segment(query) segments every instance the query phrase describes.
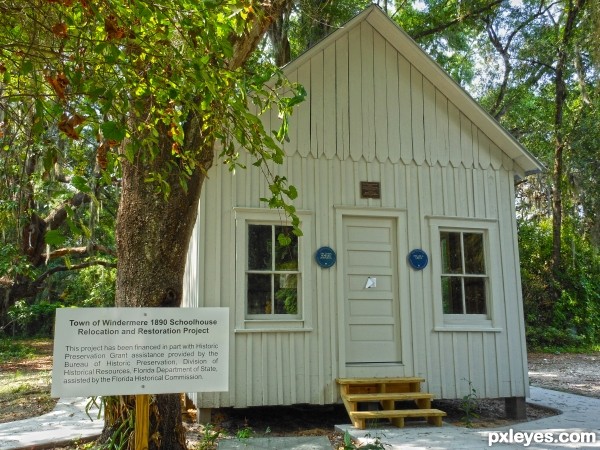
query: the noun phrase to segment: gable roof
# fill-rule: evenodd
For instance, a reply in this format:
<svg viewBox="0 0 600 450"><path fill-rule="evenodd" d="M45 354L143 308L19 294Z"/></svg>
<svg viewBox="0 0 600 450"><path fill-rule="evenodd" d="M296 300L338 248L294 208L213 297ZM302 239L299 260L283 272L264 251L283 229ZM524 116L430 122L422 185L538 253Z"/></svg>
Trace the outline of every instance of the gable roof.
<svg viewBox="0 0 600 450"><path fill-rule="evenodd" d="M283 67L284 73L289 73L299 68L320 52L344 35L365 22L371 26L438 90L443 93L451 103L491 140L520 170L515 171L526 175L543 171L544 167L539 160L524 148L521 144L486 111L448 74L404 31L380 8L376 5L371 5L340 28L326 37L301 55Z"/></svg>

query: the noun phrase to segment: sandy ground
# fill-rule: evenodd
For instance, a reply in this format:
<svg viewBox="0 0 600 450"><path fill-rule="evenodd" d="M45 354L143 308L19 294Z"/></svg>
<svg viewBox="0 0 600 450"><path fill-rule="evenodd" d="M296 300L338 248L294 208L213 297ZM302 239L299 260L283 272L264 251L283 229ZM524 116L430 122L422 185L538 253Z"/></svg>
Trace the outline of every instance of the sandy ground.
<svg viewBox="0 0 600 450"><path fill-rule="evenodd" d="M242 409L224 408L213 411L213 419L209 436L234 436L244 433L255 436L310 435L327 435L335 446L341 441L341 436L333 432L334 425L349 422L343 405L330 405L323 407L300 406L292 407L272 407ZM52 409L54 402L40 391L49 390L49 374L52 364L51 349L48 345L48 353L40 358L16 363L0 365L0 379L5 388L11 386L11 396L0 396L0 422L6 422L44 413L47 408ZM531 385L600 398L600 353L580 354L568 354L530 353L529 358L529 372ZM478 427L503 426L515 423L504 419L504 400L478 400L477 417L472 418L472 426ZM447 422L460 426L465 417L460 400L450 401L440 400L433 405L448 413ZM189 411L187 418L187 436L191 448L206 439L203 427L194 422L195 411ZM553 411L527 405L528 421L552 415ZM18 388L13 385L18 377L27 384L26 388Z"/></svg>
<svg viewBox="0 0 600 450"><path fill-rule="evenodd" d="M567 354L535 353L529 354L529 376L531 385L593 397L600 398L600 352L584 354Z"/></svg>

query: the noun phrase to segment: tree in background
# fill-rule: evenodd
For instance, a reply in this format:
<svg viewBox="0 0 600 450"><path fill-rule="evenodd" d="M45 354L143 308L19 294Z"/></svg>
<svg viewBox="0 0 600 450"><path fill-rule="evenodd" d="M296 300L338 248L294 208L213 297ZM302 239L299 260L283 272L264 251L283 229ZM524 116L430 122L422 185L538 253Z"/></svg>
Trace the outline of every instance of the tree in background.
<svg viewBox="0 0 600 450"><path fill-rule="evenodd" d="M269 3L230 0L131 2L72 0L0 0L0 163L3 171L0 213L3 245L0 263L3 298L18 299L17 288L38 293L50 277L91 264L114 265L118 256L116 303L120 306L179 306L183 265L202 185L217 156L235 169L238 142L255 156L258 165L280 161L284 155L247 105L254 104L258 112L273 105L285 115L302 96L294 89L282 95L283 81L264 86L278 72L261 57L254 57L251 71L246 63L257 46L274 51L274 60L283 65L363 9L367 2L360 0L275 0ZM598 238L599 191L596 178L598 155L598 70L592 68L598 56L598 3L587 0L561 0L551 3L544 0L380 1L380 5L459 82L471 91L493 115L549 167L557 167L553 177L530 178L518 185L520 217L541 221L554 216L554 238L565 253L562 214L567 214L574 236ZM177 397L168 395L157 402L162 424L153 423L164 442L153 446L181 446ZM272 206L282 206L294 218L294 209L284 200L297 194L279 178L272 180ZM558 263L553 275L551 308L558 304L557 294L568 285L562 275L572 273ZM116 416L107 430L115 429L122 417ZM269 28L270 46L260 41ZM286 119L277 137L284 138ZM116 241L111 233L116 215Z"/></svg>
<svg viewBox="0 0 600 450"><path fill-rule="evenodd" d="M35 0L17 1L0 1L0 56L3 158L14 167L15 177L27 170L27 164L38 168L20 179L28 181L46 160L48 168L54 167L54 155L72 155L80 150L85 156L76 160L83 165L65 185L65 214L97 199L96 186L120 190L116 222L116 253L117 259L116 306L180 306L187 246L196 217L200 192L208 170L218 156L234 170L239 143L256 158L256 164L267 174L266 162L281 162L283 153L272 136L264 130L259 118L248 109L279 108L285 120L277 138L285 136L286 116L302 96L301 90L285 88L281 79L266 87L265 82L277 76L277 70L265 64L250 72L243 67L271 23L288 4L283 0L269 2L161 0L151 3L140 1ZM151 448L185 448L179 394L157 396L151 419ZM104 441L112 443L128 416L133 399L121 398L107 411ZM292 206L284 199L296 197L284 178L272 178L270 205L285 208L298 232L299 223ZM50 226L48 216L30 247L58 245L58 224ZM17 207L20 218L16 228L26 227L35 219L35 205L27 201ZM18 186L12 198L28 197L26 186Z"/></svg>
<svg viewBox="0 0 600 450"><path fill-rule="evenodd" d="M505 4L492 15L485 18L487 41L482 41L488 73L483 75L484 82L479 87L484 105L531 151L547 165L549 173L521 181L518 187L518 204L520 217L524 220L538 220L541 228L546 226L546 218L552 218L552 251L548 256L551 268L545 296L537 296L543 314L536 319L538 324L552 325L564 291L572 288L569 281L570 266L563 261L565 253L564 220L569 224L566 229L569 240L576 229L581 239L595 242L598 190L593 172L597 171L599 147L598 132L592 124L600 119L598 112L598 72L594 67L597 56L598 37L591 3L584 1L562 1L550 3L540 0L530 0L515 4ZM588 264L595 265L594 258L587 260Z"/></svg>

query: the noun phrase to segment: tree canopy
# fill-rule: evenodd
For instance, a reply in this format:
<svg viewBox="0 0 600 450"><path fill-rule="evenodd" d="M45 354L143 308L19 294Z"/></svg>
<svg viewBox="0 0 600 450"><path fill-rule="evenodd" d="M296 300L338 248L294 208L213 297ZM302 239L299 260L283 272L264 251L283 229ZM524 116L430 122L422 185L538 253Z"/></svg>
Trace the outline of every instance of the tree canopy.
<svg viewBox="0 0 600 450"><path fill-rule="evenodd" d="M34 0L0 2L0 54L3 163L9 167L11 179L2 184L8 200L1 210L9 220L3 237L17 243L22 234L21 248L9 256L28 260L21 267L36 269L50 261L53 246L58 247L64 261L75 254L74 247L60 247L81 240L87 257L116 255L118 261L115 300L117 306L180 306L187 247L196 215L201 186L217 156L234 170L237 166L238 144L252 155L268 177L268 162L280 163L284 154L275 141L284 137L287 113L302 98L303 90L286 84L272 64L244 66L271 23L287 3L282 0L265 3L237 1L114 1ZM159 396L153 421L154 447L184 448L178 394ZM106 251L112 235L100 244L85 225L101 217L102 195L115 190L116 215L100 218L115 224L115 250ZM270 205L284 208L300 234L293 206L286 199L297 195L284 178L272 177ZM113 443L130 408L119 408L131 401L117 402L108 412L104 440ZM283 127L273 135L264 129L257 113L269 108L280 109ZM22 273L23 279L8 276L3 280L9 296L17 283L31 281L30 273ZM76 212L84 204L94 205L87 214Z"/></svg>
<svg viewBox="0 0 600 450"><path fill-rule="evenodd" d="M269 176L269 164L282 162L284 155L277 141L285 138L287 117L304 95L303 87L288 84L278 69L371 3L363 0L279 0L256 2L249 0L158 0L153 2L102 0L0 0L0 228L2 235L0 257L0 321L7 322L7 307L22 299L72 299L76 290L56 284L82 269L80 281L97 293L100 277L89 275L106 267L105 284L115 290L115 303L120 306L179 306L185 257L203 183L216 160L239 170L238 152L248 151L271 184L270 206L284 208L299 235L301 229L292 203L297 191L283 178ZM599 79L600 5L590 0L436 0L402 1L380 0L379 5L536 156L545 163L549 171L516 184L522 249L536 265L523 268L528 321L557 328L550 341L579 333L598 343L598 330L574 309L586 309L592 318L598 318L598 299L592 293L597 270L582 271L580 267L596 265L600 238L600 188L597 177L600 136ZM182 448L178 398L169 395L157 402L163 420L152 423L164 440L154 447ZM259 113L275 107L283 118L280 130L264 130ZM122 411L117 408L108 422L107 437L117 430ZM566 331L568 320L582 324ZM552 251L547 249L551 229Z"/></svg>

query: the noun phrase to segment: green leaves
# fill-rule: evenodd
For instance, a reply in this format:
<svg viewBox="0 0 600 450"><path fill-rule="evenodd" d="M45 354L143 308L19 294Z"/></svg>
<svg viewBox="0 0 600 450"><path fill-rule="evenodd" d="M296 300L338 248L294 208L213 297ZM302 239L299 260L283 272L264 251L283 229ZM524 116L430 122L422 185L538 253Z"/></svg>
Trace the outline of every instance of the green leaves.
<svg viewBox="0 0 600 450"><path fill-rule="evenodd" d="M118 123L114 121L107 121L100 124L100 129L105 139L114 141L119 142L125 138L126 134L126 129L123 125Z"/></svg>
<svg viewBox="0 0 600 450"><path fill-rule="evenodd" d="M270 208L283 210L290 220L293 233L297 236L302 236L303 234L300 228L300 220L296 212L296 208L290 203L297 198L298 194L297 190L293 185L288 185L286 177L279 176L275 176L269 185L269 189L272 194L270 198L262 197L261 201L268 203Z"/></svg>
<svg viewBox="0 0 600 450"><path fill-rule="evenodd" d="M95 209L105 202L98 190L110 191L111 201L118 197L123 166L134 163L158 194L168 198L174 190L186 191L195 171L207 169L213 142L223 143L221 156L230 169L243 168L238 158L240 152L249 152L272 185L270 204L281 208L299 225L292 203L299 193L283 179L270 179L268 164L282 164L285 155L280 146L286 137L289 115L306 94L302 87L288 84L276 67L262 62L249 69L231 61L253 20L263 20L264 4L236 0L183 0L75 2L37 2L22 0L17 8L7 8L0 23L0 74L3 104L10 105L3 120L12 127L3 129L2 146L15 161L31 161L31 167L41 170L26 179L19 179L19 170L11 172L19 182L6 184L27 190L26 195L16 196L11 191L10 198L29 198L48 209L78 192L89 194ZM47 244L57 245L94 235L94 216L82 221L80 212L71 211L63 234L54 229L48 236ZM265 130L259 116L267 110L279 111L282 125L276 130Z"/></svg>
<svg viewBox="0 0 600 450"><path fill-rule="evenodd" d="M60 246L64 244L67 239L59 230L50 230L45 233L44 239L46 244L56 246Z"/></svg>
<svg viewBox="0 0 600 450"><path fill-rule="evenodd" d="M71 181L71 184L77 189L82 192L86 193L90 193L91 189L88 185L87 181L84 177L80 176L74 176Z"/></svg>

